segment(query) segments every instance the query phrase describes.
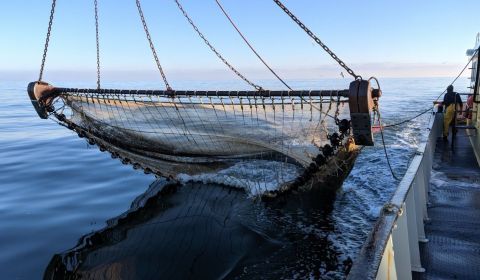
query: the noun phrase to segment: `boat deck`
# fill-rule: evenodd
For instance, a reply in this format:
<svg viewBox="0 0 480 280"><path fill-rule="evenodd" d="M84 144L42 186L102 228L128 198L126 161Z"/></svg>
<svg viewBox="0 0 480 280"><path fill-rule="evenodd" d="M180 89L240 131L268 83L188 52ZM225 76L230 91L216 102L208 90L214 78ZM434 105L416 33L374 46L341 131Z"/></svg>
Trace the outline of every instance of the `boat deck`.
<svg viewBox="0 0 480 280"><path fill-rule="evenodd" d="M420 244L421 261L426 273L413 273L413 279L479 279L480 271L480 168L477 162L469 139L464 130L460 130L456 138L454 150L451 149L450 142L446 143L440 138L437 143L434 159L430 189L428 214L430 219L425 225L425 232L429 242Z"/></svg>

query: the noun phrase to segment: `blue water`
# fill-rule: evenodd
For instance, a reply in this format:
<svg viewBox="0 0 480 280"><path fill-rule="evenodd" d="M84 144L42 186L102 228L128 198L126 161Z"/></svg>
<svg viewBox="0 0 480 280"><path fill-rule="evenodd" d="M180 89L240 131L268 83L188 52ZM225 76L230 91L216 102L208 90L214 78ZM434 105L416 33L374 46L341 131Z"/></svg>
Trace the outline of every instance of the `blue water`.
<svg viewBox="0 0 480 280"><path fill-rule="evenodd" d="M135 198L145 193L156 179L110 158L108 154L90 146L75 134L51 121L39 119L29 101L26 92L27 82L3 82L0 86L0 274L2 279L37 279L42 277L52 257L75 246L82 236L105 228L107 220L120 215L129 209ZM254 232L263 237L248 245L241 261L233 259L225 265L224 271L232 271L227 276L234 278L286 278L323 277L342 278L344 266L332 266L330 261L324 261L323 244L335 255L335 263L341 264L355 257L379 213L381 207L393 193L397 183L391 176L385 160L379 135L376 135L376 146L364 148L353 169L329 210L310 205L298 205L285 210L278 206L274 207L277 212L262 211L262 206L251 207L251 199L241 193L233 200L240 206L229 210L234 217L238 213L239 223L249 223L243 230L242 237ZM381 100L383 123L393 123L407 118L431 105L431 101L437 97L452 79L446 78L381 79L384 95ZM426 126L428 114L403 126L385 130L387 146L395 172L400 175L405 171L416 148L427 134ZM315 244L319 258L306 258L302 255L290 257L299 263L264 262L255 258L255 251L260 256L282 255L300 248L308 255L308 244ZM329 88L347 85L344 80L322 80L318 81L290 81L295 88ZM192 88L217 88L237 86L237 82L200 83L183 81L177 84ZM128 85L112 82L108 86L139 88L154 88L154 83L132 83ZM188 194L192 185L181 189L174 197L181 197ZM171 207L172 211L185 208L180 200ZM458 91L466 91L467 81L457 84ZM275 233L271 231L272 222L276 226L283 225L283 229ZM206 221L216 218L214 212L205 216ZM227 234L235 239L239 234L233 230ZM148 267L148 251L144 251L145 263ZM203 226L194 221L190 229ZM212 260L212 263L205 262L206 267L219 264ZM154 246L155 242L148 242L148 237L143 237L149 245ZM156 234L162 234L162 228L156 228ZM217 186L196 186L207 188L220 188ZM169 242L178 241L173 234ZM181 270L182 264L177 261L176 266ZM255 271L264 273L255 276ZM221 238L221 232L214 238ZM81 82L73 85L86 85ZM320 220L329 222L315 223Z"/></svg>

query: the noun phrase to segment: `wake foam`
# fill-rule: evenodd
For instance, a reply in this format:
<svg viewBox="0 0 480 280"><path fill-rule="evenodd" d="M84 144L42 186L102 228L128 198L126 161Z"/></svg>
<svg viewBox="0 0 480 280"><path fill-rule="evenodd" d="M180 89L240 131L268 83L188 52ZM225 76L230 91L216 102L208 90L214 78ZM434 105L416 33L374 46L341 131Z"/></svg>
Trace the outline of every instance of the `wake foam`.
<svg viewBox="0 0 480 280"><path fill-rule="evenodd" d="M302 169L295 165L287 163L263 160L252 160L237 163L230 167L215 173L206 173L195 175L190 175L182 173L175 178L181 183L196 182L201 182L205 184L211 183L218 184L244 189L248 195L252 197L260 195L268 191L273 191L277 189L281 186L294 180L301 174Z"/></svg>

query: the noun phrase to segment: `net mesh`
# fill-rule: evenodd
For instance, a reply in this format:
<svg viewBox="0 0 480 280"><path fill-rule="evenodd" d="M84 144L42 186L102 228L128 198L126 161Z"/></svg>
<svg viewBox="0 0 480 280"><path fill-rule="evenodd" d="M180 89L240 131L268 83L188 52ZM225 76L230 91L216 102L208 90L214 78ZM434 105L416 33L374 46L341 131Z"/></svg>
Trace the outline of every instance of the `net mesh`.
<svg viewBox="0 0 480 280"><path fill-rule="evenodd" d="M317 171L327 158L344 150L348 132L338 133L338 120L348 118L348 107L345 100L338 96L217 96L184 95L174 96L145 94L110 94L76 91L59 94L55 106L61 108L54 113L61 121L94 144L120 158L123 162L162 176L179 180L195 180L219 182L249 189L254 194L272 190L278 187L291 184L309 172Z"/></svg>

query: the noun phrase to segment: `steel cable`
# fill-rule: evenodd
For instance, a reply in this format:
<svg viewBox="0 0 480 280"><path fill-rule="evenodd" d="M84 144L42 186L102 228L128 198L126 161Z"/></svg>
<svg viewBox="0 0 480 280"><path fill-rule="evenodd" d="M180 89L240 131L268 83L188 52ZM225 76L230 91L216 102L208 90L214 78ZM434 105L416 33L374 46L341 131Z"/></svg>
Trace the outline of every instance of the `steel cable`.
<svg viewBox="0 0 480 280"><path fill-rule="evenodd" d="M239 77L258 91L263 91L264 89L260 86L252 82L243 75L226 60L213 46L206 38L204 35L195 24L178 0L174 0L180 10L189 23L195 31L204 42L219 59L232 71Z"/></svg>
<svg viewBox="0 0 480 280"><path fill-rule="evenodd" d="M219 1L220 0L215 0L218 6L229 21L231 24L235 29L240 36L251 50L257 57L280 82L286 87L290 90L292 90L292 88L274 71L260 55L250 43L237 26Z"/></svg>
<svg viewBox="0 0 480 280"><path fill-rule="evenodd" d="M411 118L393 124L382 126L385 128L398 126L409 122L433 110L433 106L423 111ZM470 64L474 57L477 53L479 49L476 49L476 50L468 61L467 63L460 72L450 84L451 85L452 85L457 81L467 68L469 64ZM445 89L435 100L434 102L438 101L441 97L442 96L446 93L447 89Z"/></svg>
<svg viewBox="0 0 480 280"><path fill-rule="evenodd" d="M378 102L375 102L374 113L374 114L376 113L378 117L378 123L380 127L381 136L383 148L388 167L393 178L397 180L400 180L398 176L395 173L391 164L389 156L387 150L383 131L383 127L381 125L381 116L380 111L378 107ZM377 85L379 90L381 90L379 80L375 77L371 77L368 81L373 80L375 81ZM375 115L374 116L373 122L375 122Z"/></svg>

